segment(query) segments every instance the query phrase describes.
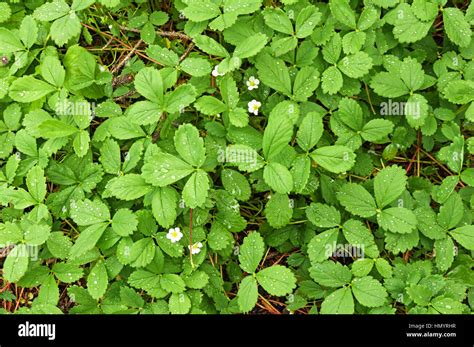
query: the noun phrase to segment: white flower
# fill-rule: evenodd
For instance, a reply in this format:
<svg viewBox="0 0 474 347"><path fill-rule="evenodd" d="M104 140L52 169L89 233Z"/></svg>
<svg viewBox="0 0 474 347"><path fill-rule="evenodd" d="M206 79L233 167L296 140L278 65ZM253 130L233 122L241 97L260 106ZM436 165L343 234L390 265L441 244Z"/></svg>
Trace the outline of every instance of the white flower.
<svg viewBox="0 0 474 347"><path fill-rule="evenodd" d="M170 228L166 236L172 243L175 243L179 241L183 236L183 235L181 232L179 227L175 227L177 228Z"/></svg>
<svg viewBox="0 0 474 347"><path fill-rule="evenodd" d="M212 76L217 77L217 76L221 76L225 75L223 73L219 73L218 70L218 65L216 65L213 70L212 72Z"/></svg>
<svg viewBox="0 0 474 347"><path fill-rule="evenodd" d="M200 242L199 242L197 243L196 243L191 246L188 245L188 248L191 252L191 254L196 254L200 253L201 249L203 246L204 245Z"/></svg>
<svg viewBox="0 0 474 347"><path fill-rule="evenodd" d="M261 103L258 101L254 99L248 103L248 110L249 112L255 114L253 115L258 115L259 108L261 107Z"/></svg>
<svg viewBox="0 0 474 347"><path fill-rule="evenodd" d="M249 91L250 90L257 89L259 85L260 81L256 78L253 76L252 75L246 83Z"/></svg>

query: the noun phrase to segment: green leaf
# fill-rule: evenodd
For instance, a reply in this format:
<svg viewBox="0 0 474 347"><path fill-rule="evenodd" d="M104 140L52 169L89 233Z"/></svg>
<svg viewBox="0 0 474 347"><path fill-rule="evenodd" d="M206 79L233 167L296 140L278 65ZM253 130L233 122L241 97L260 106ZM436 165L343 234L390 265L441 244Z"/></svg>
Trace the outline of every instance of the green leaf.
<svg viewBox="0 0 474 347"><path fill-rule="evenodd" d="M172 226L177 216L178 195L174 189L170 187L163 187L155 190L152 200L152 208L153 214L158 223L163 227L167 228Z"/></svg>
<svg viewBox="0 0 474 347"><path fill-rule="evenodd" d="M269 294L277 296L283 296L288 294L292 292L296 287L296 278L291 270L281 265L273 265L262 270L257 273L256 277L258 282Z"/></svg>
<svg viewBox="0 0 474 347"><path fill-rule="evenodd" d="M376 307L380 306L384 304L387 297L387 293L385 289L380 282L370 276L365 276L367 277L355 278L352 282L352 291L356 299L363 305L369 307Z"/></svg>
<svg viewBox="0 0 474 347"><path fill-rule="evenodd" d="M327 228L334 227L338 226L341 222L341 217L339 211L334 207L329 205L318 203L311 203L306 209L306 215L309 221L313 224L318 227Z"/></svg>
<svg viewBox="0 0 474 347"><path fill-rule="evenodd" d="M58 46L62 46L68 42L72 38L79 36L82 27L79 19L76 14L77 13L72 12L65 16L55 20L51 26L50 31L51 37Z"/></svg>
<svg viewBox="0 0 474 347"><path fill-rule="evenodd" d="M376 212L376 206L375 201L370 193L364 188L360 185L353 183L346 183L336 194L338 199L341 204L346 210L355 215L366 218L373 216Z"/></svg>
<svg viewBox="0 0 474 347"><path fill-rule="evenodd" d="M119 173L121 168L121 158L120 147L117 142L112 139L106 139L102 144L100 148L100 155L99 159L106 173L115 174Z"/></svg>
<svg viewBox="0 0 474 347"><path fill-rule="evenodd" d="M195 101L196 95L196 89L192 85L188 84L182 84L173 91L173 92L166 94L165 101L165 108L168 113L178 113L178 112L182 113L186 107Z"/></svg>
<svg viewBox="0 0 474 347"><path fill-rule="evenodd" d="M71 248L69 254L69 258L73 259L77 258L93 248L103 234L109 223L100 223L96 224L90 226L82 231L77 239L75 243Z"/></svg>
<svg viewBox="0 0 474 347"><path fill-rule="evenodd" d="M461 314L465 312L464 305L461 303L457 301L452 298L443 296L438 296L431 301L432 307L437 311L443 314Z"/></svg>
<svg viewBox="0 0 474 347"><path fill-rule="evenodd" d="M27 175L26 182L28 189L28 191L33 198L38 202L42 202L46 195L46 180L44 176L44 170L36 165L35 167L30 170Z"/></svg>
<svg viewBox="0 0 474 347"><path fill-rule="evenodd" d="M83 277L83 270L79 266L67 263L57 263L52 266L52 271L55 275L61 282L68 283L73 283Z"/></svg>
<svg viewBox="0 0 474 347"><path fill-rule="evenodd" d="M24 47L18 36L13 33L9 30L5 28L1 27L3 28L0 28L0 47L2 47L2 52L7 53L11 53L24 50Z"/></svg>
<svg viewBox="0 0 474 347"><path fill-rule="evenodd" d="M197 128L190 124L182 124L178 129L175 134L174 139L174 143L177 151L184 160L190 164L194 166L198 167L202 166L206 158L205 153L204 143L203 139L199 136L199 132Z"/></svg>
<svg viewBox="0 0 474 347"><path fill-rule="evenodd" d="M266 44L268 39L267 36L261 33L260 33L249 36L238 44L235 49L233 53L234 57L238 57L241 59L248 58L254 56L261 51Z"/></svg>
<svg viewBox="0 0 474 347"><path fill-rule="evenodd" d="M291 139L293 134L293 123L289 120L287 115L282 112L278 107L275 107L270 114L267 126L266 127L263 136L262 147L263 145L263 153L266 159L270 160L280 153L287 145Z"/></svg>
<svg viewBox="0 0 474 347"><path fill-rule="evenodd" d="M201 289L205 287L208 283L209 281L209 275L203 271L197 270L192 273L188 276L183 277L185 283L187 287L194 289Z"/></svg>
<svg viewBox="0 0 474 347"><path fill-rule="evenodd" d="M183 71L191 75L192 76L198 76L196 77L204 76L208 75L211 71L212 69L210 64L206 59L200 58L186 58L180 65Z"/></svg>
<svg viewBox="0 0 474 347"><path fill-rule="evenodd" d="M42 284L38 296L35 301L35 304L52 305L53 307L57 305L59 300L59 289L55 279L53 275L49 275Z"/></svg>
<svg viewBox="0 0 474 347"><path fill-rule="evenodd" d="M92 298L97 300L103 297L106 291L108 284L108 276L106 268L103 261L98 261L91 270L87 278L87 289Z"/></svg>
<svg viewBox="0 0 474 347"><path fill-rule="evenodd" d="M370 85L374 92L381 96L389 98L395 98L409 93L409 89L402 80L401 78L390 73L386 72L380 72L374 76L371 80Z"/></svg>
<svg viewBox="0 0 474 347"><path fill-rule="evenodd" d="M258 232L252 232L245 237L243 242L239 250L239 254L238 256L241 268L248 273L253 274L256 270L264 254L265 249L265 245L263 239Z"/></svg>
<svg viewBox="0 0 474 347"><path fill-rule="evenodd" d="M55 91L55 88L49 84L43 81L37 79L31 76L25 76L17 79L12 83L9 89L9 96L14 100L18 102L25 103L29 103L38 100L51 93Z"/></svg>
<svg viewBox="0 0 474 347"><path fill-rule="evenodd" d="M449 197L443 204L439 209L438 220L438 224L442 226L446 230L452 229L457 226L462 219L464 214L464 206L461 198L459 194L453 193Z"/></svg>
<svg viewBox="0 0 474 347"><path fill-rule="evenodd" d="M232 195L237 199L241 201L245 201L249 199L251 195L251 188L249 183L246 177L237 171L229 169L224 169L221 173L221 177L222 183L225 189Z"/></svg>
<svg viewBox="0 0 474 347"><path fill-rule="evenodd" d="M179 64L179 58L178 54L166 48L158 46L159 45L149 45L149 46L146 51L149 56L159 62L166 66L175 66Z"/></svg>
<svg viewBox="0 0 474 347"><path fill-rule="evenodd" d="M164 274L161 276L160 283L161 287L168 292L175 293L180 293L184 292L185 288L185 283L183 279L178 275L174 274Z"/></svg>
<svg viewBox="0 0 474 347"><path fill-rule="evenodd" d="M189 208L194 208L202 206L205 202L208 194L209 188L209 180L208 175L203 171L199 170L194 172L185 185L182 193L184 201Z"/></svg>
<svg viewBox="0 0 474 347"><path fill-rule="evenodd" d="M467 225L455 229L449 232L451 236L465 248L469 250L474 250L474 226L472 225Z"/></svg>
<svg viewBox="0 0 474 347"><path fill-rule="evenodd" d="M140 70L135 77L134 84L137 91L146 98L161 105L163 102L163 95L164 89L162 76L159 71L154 68L150 67L145 67Z"/></svg>
<svg viewBox="0 0 474 347"><path fill-rule="evenodd" d="M265 215L270 226L277 228L281 228L289 223L293 214L293 208L291 207L290 200L287 194L282 194L276 193L271 196L265 207Z"/></svg>
<svg viewBox="0 0 474 347"><path fill-rule="evenodd" d="M138 225L138 220L135 214L130 210L125 208L121 208L115 213L112 219L112 223L111 224L114 232L121 236L127 236L133 233L136 229Z"/></svg>
<svg viewBox="0 0 474 347"><path fill-rule="evenodd" d="M405 58L400 65L400 77L410 91L415 91L422 87L425 80L425 75L421 65L416 59L412 58Z"/></svg>
<svg viewBox="0 0 474 347"><path fill-rule="evenodd" d="M263 14L266 25L275 30L289 35L293 35L293 26L290 20L286 14L282 9L278 8L266 8Z"/></svg>
<svg viewBox="0 0 474 347"><path fill-rule="evenodd" d="M397 199L403 192L405 190L407 179L404 169L398 166L392 165L394 166L387 167L381 170L376 176L374 180L374 191L377 204L380 208L382 208L388 205Z"/></svg>
<svg viewBox="0 0 474 347"><path fill-rule="evenodd" d="M40 21L51 21L59 18L67 14L70 9L66 2L62 0L54 0L51 2L46 3L39 7L35 9L33 17Z"/></svg>
<svg viewBox="0 0 474 347"><path fill-rule="evenodd" d="M21 244L13 248L7 256L3 265L3 276L4 280L15 283L26 273L28 267L29 259L29 255L27 245Z"/></svg>
<svg viewBox="0 0 474 347"><path fill-rule="evenodd" d="M226 105L221 101L211 96L202 96L202 97L198 99L194 105L198 111L206 115L216 115L221 113L225 111L226 109Z"/></svg>
<svg viewBox="0 0 474 347"><path fill-rule="evenodd" d="M241 15L244 14L249 14L254 12L258 10L262 4L262 0L228 0L224 2L224 12L230 12Z"/></svg>
<svg viewBox="0 0 474 347"><path fill-rule="evenodd" d="M390 264L386 259L382 258L377 258L375 264L377 270L384 278L388 278L392 277L392 268Z"/></svg>
<svg viewBox="0 0 474 347"><path fill-rule="evenodd" d="M192 166L180 159L168 153L160 153L160 154L147 161L142 168L142 176L146 182L156 186L163 187L173 183L191 174L194 170Z"/></svg>
<svg viewBox="0 0 474 347"><path fill-rule="evenodd" d="M88 132L83 130L79 130L79 131L76 135L73 141L73 147L75 152L78 157L84 157L87 153L89 149L89 147L90 137Z"/></svg>
<svg viewBox="0 0 474 347"><path fill-rule="evenodd" d="M446 33L448 37L452 42L461 47L468 47L471 41L472 32L470 24L467 21L462 11L455 7L443 8L443 20Z"/></svg>
<svg viewBox="0 0 474 347"><path fill-rule="evenodd" d="M365 258L361 259L357 259L352 265L351 272L352 270L353 275L359 277L363 277L368 275L372 269L374 265L374 261L372 259L368 258Z"/></svg>
<svg viewBox="0 0 474 347"><path fill-rule="evenodd" d="M296 139L298 144L303 150L307 152L313 147L317 144L323 133L324 128L323 127L322 119L318 113L314 112L309 112L303 119L300 125L298 130Z"/></svg>
<svg viewBox="0 0 474 347"><path fill-rule="evenodd" d="M79 225L84 226L105 222L110 220L110 214L108 208L104 203L97 199L93 201L87 199L83 201L71 202L70 209L71 218L73 219L75 223Z"/></svg>
<svg viewBox="0 0 474 347"><path fill-rule="evenodd" d="M304 156L298 156L292 163L293 166L290 171L292 175L293 179L293 190L297 193L301 193L306 186L307 186L310 175L311 161L308 157Z"/></svg>
<svg viewBox="0 0 474 347"><path fill-rule="evenodd" d="M126 175L117 177L112 179L108 182L106 187L110 192L114 196L119 199L124 200L134 200L146 194L151 190L151 186L145 182L145 179L141 176L137 174L128 174Z"/></svg>
<svg viewBox="0 0 474 347"><path fill-rule="evenodd" d="M453 241L450 237L446 237L446 238L435 241L434 245L436 266L443 272L447 271L450 267L454 259L454 254L455 250Z"/></svg>
<svg viewBox="0 0 474 347"><path fill-rule="evenodd" d="M274 190L278 193L285 194L289 193L293 187L293 179L291 174L288 169L279 163L273 162L265 166L263 174L264 179L267 184Z"/></svg>
<svg viewBox="0 0 474 347"><path fill-rule="evenodd" d="M65 70L62 66L58 58L52 56L48 56L44 58L44 59L41 65L41 76L48 82L53 85L57 87L61 87L63 85L65 77Z"/></svg>
<svg viewBox="0 0 474 347"><path fill-rule="evenodd" d="M140 101L131 105L126 111L126 116L128 120L135 124L144 125L155 123L159 120L162 115L163 110L161 106L155 102L145 101Z"/></svg>
<svg viewBox="0 0 474 347"><path fill-rule="evenodd" d="M350 282L352 275L351 271L347 267L342 265L341 263L337 263L332 261L325 261L325 262L313 264L313 265L310 269L310 275L315 281L323 286L328 287L335 288L340 287Z"/></svg>
<svg viewBox="0 0 474 347"><path fill-rule="evenodd" d="M297 38L292 36L288 36L288 37L273 39L271 44L271 48L275 56L278 57L290 51L295 49L297 46L298 42Z"/></svg>
<svg viewBox="0 0 474 347"><path fill-rule="evenodd" d="M338 173L345 172L351 169L355 162L355 155L352 150L345 146L335 145L331 146L327 146L318 148L313 151L310 155L313 160L319 165L325 169L331 172Z"/></svg>
<svg viewBox="0 0 474 347"><path fill-rule="evenodd" d="M258 300L258 287L257 282L255 278L251 276L247 276L240 282L239 289L237 295L237 299L239 306L240 310L245 313L251 311L255 306Z"/></svg>
<svg viewBox="0 0 474 347"><path fill-rule="evenodd" d="M391 121L384 119L373 119L366 123L363 127L361 134L362 138L367 141L371 142L375 142L381 140L390 134L393 130L394 125Z"/></svg>
<svg viewBox="0 0 474 347"><path fill-rule="evenodd" d="M108 129L113 137L123 140L128 139L136 138L145 136L145 133L139 125L131 123L127 117L115 117L110 120L110 124Z"/></svg>
<svg viewBox="0 0 474 347"><path fill-rule="evenodd" d="M288 69L283 60L278 59L274 58L267 54L263 54L258 56L257 56L255 65L258 70L258 74L259 78L263 83L277 91L281 92L288 96L291 96L291 81Z"/></svg>
<svg viewBox="0 0 474 347"><path fill-rule="evenodd" d="M332 254L334 250L334 247L337 241L339 233L339 229L330 229L319 234L313 237L308 244L308 248L307 250L309 258L312 264L318 263L328 259Z"/></svg>
<svg viewBox="0 0 474 347"><path fill-rule="evenodd" d="M197 47L201 50L208 54L220 57L227 57L230 55L227 51L222 45L212 38L208 36L204 35L197 35L193 37L193 40Z"/></svg>
<svg viewBox="0 0 474 347"><path fill-rule="evenodd" d="M323 72L321 82L322 80L322 88L323 92L330 95L335 94L342 88L343 84L343 78L341 73L338 68L334 66L331 66Z"/></svg>
<svg viewBox="0 0 474 347"><path fill-rule="evenodd" d="M354 314L354 302L352 294L350 288L346 287L337 290L332 293L325 298L321 306L321 314Z"/></svg>
<svg viewBox="0 0 474 347"><path fill-rule="evenodd" d="M191 301L189 297L186 293L174 293L170 296L169 303L169 307L170 313L175 314L186 314L190 311L191 307Z"/></svg>
<svg viewBox="0 0 474 347"><path fill-rule="evenodd" d="M369 72L373 65L372 60L368 54L364 52L358 52L354 54L346 56L339 62L338 66L340 70L346 75L352 78L360 78L365 75Z"/></svg>
<svg viewBox="0 0 474 347"><path fill-rule="evenodd" d="M295 34L297 38L304 38L312 34L315 27L320 21L322 16L318 9L315 6L311 5L302 9L299 13L296 19Z"/></svg>
<svg viewBox="0 0 474 347"><path fill-rule="evenodd" d="M43 122L39 125L38 129L42 137L49 138L55 138L66 137L71 135L79 131L78 129L61 121L54 119L50 119L52 120L47 120Z"/></svg>
<svg viewBox="0 0 474 347"><path fill-rule="evenodd" d="M331 0L329 4L331 12L336 19L337 20L350 28L355 29L356 27L356 23L355 14L350 5L348 0Z"/></svg>
<svg viewBox="0 0 474 347"><path fill-rule="evenodd" d="M319 85L319 71L315 68L307 66L301 69L297 74L295 80L293 88L293 92L294 100L303 102L313 95L313 93Z"/></svg>
<svg viewBox="0 0 474 347"><path fill-rule="evenodd" d="M457 104L466 104L474 100L474 82L466 80L456 80L448 83L443 91L446 98L451 102Z"/></svg>
<svg viewBox="0 0 474 347"><path fill-rule="evenodd" d="M397 15L394 24L393 33L396 39L401 43L410 43L418 41L425 37L432 25L432 21L426 22L420 21L414 14L412 10L410 5L406 3L402 3L394 10Z"/></svg>
<svg viewBox="0 0 474 347"><path fill-rule="evenodd" d="M189 2L189 6L188 6L183 10L183 14L190 20L195 22L199 22L211 19L221 14L218 4L217 6L213 1L207 0L197 0L195 1Z"/></svg>
<svg viewBox="0 0 474 347"><path fill-rule="evenodd" d="M416 230L417 222L416 215L412 211L402 207L394 207L383 210L381 213L377 214L377 218L378 222L381 227L394 233L405 234L411 233Z"/></svg>

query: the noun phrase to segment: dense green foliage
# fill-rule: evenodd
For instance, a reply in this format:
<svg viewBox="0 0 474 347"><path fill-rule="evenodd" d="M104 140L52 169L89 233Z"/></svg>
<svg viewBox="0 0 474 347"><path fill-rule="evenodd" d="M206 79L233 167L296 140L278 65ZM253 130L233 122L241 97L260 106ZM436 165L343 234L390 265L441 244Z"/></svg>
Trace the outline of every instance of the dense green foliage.
<svg viewBox="0 0 474 347"><path fill-rule="evenodd" d="M325 2L302 0L71 0L11 0L0 3L0 183L1 309L5 313L281 313L471 313L474 306L474 225L474 171L472 167L474 106L474 4L467 1L427 0L332 0Z"/></svg>

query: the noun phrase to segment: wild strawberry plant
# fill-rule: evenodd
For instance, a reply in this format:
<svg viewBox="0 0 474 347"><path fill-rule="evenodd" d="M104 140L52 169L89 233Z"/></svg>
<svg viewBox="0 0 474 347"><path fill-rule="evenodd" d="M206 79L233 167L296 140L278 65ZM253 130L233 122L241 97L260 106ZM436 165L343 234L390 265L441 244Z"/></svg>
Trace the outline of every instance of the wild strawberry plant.
<svg viewBox="0 0 474 347"><path fill-rule="evenodd" d="M332 0L325 2L302 0L96 0L11 0L0 3L0 180L1 309L5 312L32 313L283 313L471 313L474 306L473 250L474 171L472 167L474 104L474 3L462 0Z"/></svg>

